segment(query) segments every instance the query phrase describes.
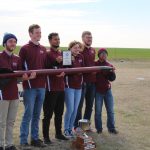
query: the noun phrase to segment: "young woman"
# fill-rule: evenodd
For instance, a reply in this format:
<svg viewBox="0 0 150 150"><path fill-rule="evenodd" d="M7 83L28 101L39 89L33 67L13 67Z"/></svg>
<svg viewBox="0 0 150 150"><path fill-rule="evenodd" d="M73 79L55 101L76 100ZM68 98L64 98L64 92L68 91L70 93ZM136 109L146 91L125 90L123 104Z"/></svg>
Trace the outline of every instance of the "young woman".
<svg viewBox="0 0 150 150"><path fill-rule="evenodd" d="M81 96L81 92L82 82L83 80L82 73L77 73L79 74L75 74L66 76L65 81L66 86L65 91L65 97L66 111L64 121L64 133L66 137L72 137L73 135L72 129L73 127L77 112L77 111ZM82 67L84 66L84 62L83 57L80 53L80 52L82 48L81 43L76 41L74 41L69 44L69 48L67 48L71 51L72 55L72 66L69 67L73 68L78 67Z"/></svg>

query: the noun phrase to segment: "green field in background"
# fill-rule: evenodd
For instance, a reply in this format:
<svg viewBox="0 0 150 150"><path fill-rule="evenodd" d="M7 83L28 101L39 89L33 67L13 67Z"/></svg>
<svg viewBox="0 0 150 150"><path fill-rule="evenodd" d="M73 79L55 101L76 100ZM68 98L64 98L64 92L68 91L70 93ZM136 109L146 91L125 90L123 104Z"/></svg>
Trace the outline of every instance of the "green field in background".
<svg viewBox="0 0 150 150"><path fill-rule="evenodd" d="M108 59L109 58L111 60L118 60L122 59L129 60L150 60L150 49L134 48L107 48L109 55ZM15 52L17 55L20 48L19 46L18 46L15 51ZM67 50L67 48L66 47L62 47L62 50ZM1 45L0 47L0 51L4 49ZM97 48L96 49L97 51Z"/></svg>

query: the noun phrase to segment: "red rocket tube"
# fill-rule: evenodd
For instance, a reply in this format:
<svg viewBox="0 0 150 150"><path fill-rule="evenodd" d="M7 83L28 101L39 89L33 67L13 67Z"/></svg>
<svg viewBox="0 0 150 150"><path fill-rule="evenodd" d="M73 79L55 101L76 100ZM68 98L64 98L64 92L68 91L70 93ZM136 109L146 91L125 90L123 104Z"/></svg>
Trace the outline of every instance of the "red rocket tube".
<svg viewBox="0 0 150 150"><path fill-rule="evenodd" d="M72 68L68 68L52 69L44 69L36 70L20 71L15 71L12 73L6 73L0 74L0 79L5 78L14 78L23 77L21 76L25 73L27 73L28 75L31 74L31 72L36 72L37 76L44 75L57 75L61 73L62 72L66 73L64 74L69 74L84 73L98 72L102 70L106 70L107 71L112 70L112 67L106 66L94 66L92 67L82 67Z"/></svg>

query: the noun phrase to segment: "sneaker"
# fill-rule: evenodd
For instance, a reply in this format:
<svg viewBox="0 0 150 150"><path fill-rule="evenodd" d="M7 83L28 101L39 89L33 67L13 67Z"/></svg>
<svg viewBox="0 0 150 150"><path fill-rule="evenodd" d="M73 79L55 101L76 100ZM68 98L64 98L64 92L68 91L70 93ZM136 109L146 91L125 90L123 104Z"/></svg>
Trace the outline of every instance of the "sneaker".
<svg viewBox="0 0 150 150"><path fill-rule="evenodd" d="M64 136L67 138L71 138L71 136L69 130L65 130L64 132Z"/></svg>
<svg viewBox="0 0 150 150"><path fill-rule="evenodd" d="M17 150L17 149L13 144L12 146L6 147L5 146L5 150Z"/></svg>
<svg viewBox="0 0 150 150"><path fill-rule="evenodd" d="M74 137L75 136L73 131L71 129L69 132L71 137Z"/></svg>
<svg viewBox="0 0 150 150"><path fill-rule="evenodd" d="M102 130L97 130L98 135L99 134L102 134Z"/></svg>
<svg viewBox="0 0 150 150"><path fill-rule="evenodd" d="M45 146L46 148L46 144L44 144L42 140L38 139L39 140L31 140L31 146L44 148Z"/></svg>
<svg viewBox="0 0 150 150"><path fill-rule="evenodd" d="M51 143L53 142L49 139L44 139L44 144L49 145L53 144Z"/></svg>
<svg viewBox="0 0 150 150"><path fill-rule="evenodd" d="M61 140L68 140L68 138L67 138L62 134L58 134L60 135L56 135L55 138Z"/></svg>
<svg viewBox="0 0 150 150"><path fill-rule="evenodd" d="M4 148L2 147L0 147L0 150L4 150Z"/></svg>
<svg viewBox="0 0 150 150"><path fill-rule="evenodd" d="M31 146L27 143L23 144L22 143L20 147L21 149L22 150L31 150Z"/></svg>
<svg viewBox="0 0 150 150"><path fill-rule="evenodd" d="M111 134L118 134L119 133L116 129L112 129L107 131Z"/></svg>

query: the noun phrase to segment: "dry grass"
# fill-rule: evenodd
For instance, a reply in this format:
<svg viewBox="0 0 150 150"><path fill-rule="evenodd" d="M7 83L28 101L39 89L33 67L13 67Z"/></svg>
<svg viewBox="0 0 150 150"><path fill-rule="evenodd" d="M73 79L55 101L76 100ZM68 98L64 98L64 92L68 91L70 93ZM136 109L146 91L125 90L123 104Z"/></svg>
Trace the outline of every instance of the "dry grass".
<svg viewBox="0 0 150 150"><path fill-rule="evenodd" d="M112 135L108 134L106 126L106 114L104 108L103 117L104 131L100 136L95 133L90 134L94 139L97 144L97 150L149 150L150 148L150 91L150 62L113 62L117 69L117 80L113 84L113 92L115 100L116 127L119 131L119 135ZM57 150L71 150L70 146L71 142L63 142L55 140L54 137L55 131L53 121L51 124L51 129L50 134L54 142L53 146L44 149ZM19 130L21 118L23 110L22 102L20 104L19 109L14 131L15 135L14 139L16 144L19 145ZM42 133L40 127L40 136L42 139ZM139 77L146 80L138 80ZM94 128L94 122L92 119L92 124Z"/></svg>

